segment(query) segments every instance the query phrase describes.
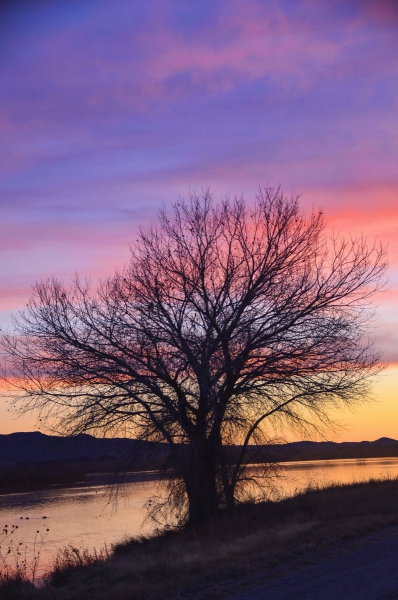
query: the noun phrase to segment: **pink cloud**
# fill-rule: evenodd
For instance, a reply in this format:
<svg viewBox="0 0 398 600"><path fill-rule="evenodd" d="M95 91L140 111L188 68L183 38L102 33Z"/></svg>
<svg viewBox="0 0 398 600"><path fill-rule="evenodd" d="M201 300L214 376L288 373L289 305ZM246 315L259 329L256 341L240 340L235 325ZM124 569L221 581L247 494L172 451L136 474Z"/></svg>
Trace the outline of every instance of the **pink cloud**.
<svg viewBox="0 0 398 600"><path fill-rule="evenodd" d="M29 60L22 66L24 80L45 97L43 108L48 109L36 125L51 117L52 106L58 96L73 88L80 99L79 110L88 117L107 113L109 119L113 111L146 110L150 102L162 100L169 102L181 93L181 88L175 84L174 92L169 80L186 73L192 86L192 94L197 87L212 94L229 92L241 84L242 79L248 81L269 77L289 89L308 89L320 73L325 81L346 77L366 68L366 72L383 70L391 75L397 68L397 62L392 56L381 64L378 56L369 53L365 65L363 60L350 57L351 53L371 40L373 34L367 27L363 17L344 21L346 35L342 38L325 35L325 21L320 28L314 28L314 22L303 17L289 16L281 3L273 3L271 8L256 0L248 0L244 3L237 1L230 2L210 32L188 38L185 31L170 27L167 16L173 9L171 4L168 11L161 2L154 4L160 16L152 18L141 31L130 30L127 23L119 22L117 30L111 22L105 30L110 39L98 37L98 30L87 20L54 33L47 31L40 40L36 38L26 42L35 59L35 67L32 71ZM51 79L51 89L43 90L38 82ZM72 96L69 109L72 120L75 103ZM185 86L184 93L189 96L189 86ZM109 45L109 52L104 52L104 44ZM7 75L12 79L12 64Z"/></svg>

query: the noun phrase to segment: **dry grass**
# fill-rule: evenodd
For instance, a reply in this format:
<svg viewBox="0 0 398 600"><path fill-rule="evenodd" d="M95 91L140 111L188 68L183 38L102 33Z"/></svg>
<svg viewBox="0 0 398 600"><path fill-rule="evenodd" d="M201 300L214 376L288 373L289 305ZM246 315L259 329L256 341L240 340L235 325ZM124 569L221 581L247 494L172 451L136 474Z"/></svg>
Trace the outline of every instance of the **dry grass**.
<svg viewBox="0 0 398 600"><path fill-rule="evenodd" d="M65 550L59 555L47 589L40 591L40 598L60 600L76 600L87 597L103 600L127 600L173 596L179 589L188 593L207 582L233 577L248 568L261 568L314 550L323 545L332 544L398 523L398 480L386 480L311 490L283 501L238 506L233 516L223 515L199 530L185 530L165 533L156 537L126 540L114 547L112 553L78 554Z"/></svg>
<svg viewBox="0 0 398 600"><path fill-rule="evenodd" d="M22 574L18 572L8 573L0 572L0 598L6 600L29 600L38 599L40 593L30 581Z"/></svg>
<svg viewBox="0 0 398 600"><path fill-rule="evenodd" d="M23 550L24 545L15 538L19 529L18 526L13 525L9 527L6 525L0 533L0 598L10 600L26 600L37 597L38 592L34 584L36 577L41 548L44 542L46 532L43 534L38 530L35 536L33 545L34 549L32 561L29 564L26 559L26 551Z"/></svg>

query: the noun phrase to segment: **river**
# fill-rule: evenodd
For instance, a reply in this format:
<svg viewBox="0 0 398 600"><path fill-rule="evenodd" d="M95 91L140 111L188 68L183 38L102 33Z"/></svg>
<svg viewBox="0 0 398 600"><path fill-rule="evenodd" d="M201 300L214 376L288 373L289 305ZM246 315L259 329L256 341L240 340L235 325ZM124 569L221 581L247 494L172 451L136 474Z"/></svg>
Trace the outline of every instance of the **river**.
<svg viewBox="0 0 398 600"><path fill-rule="evenodd" d="M25 556L29 569L34 563L34 555L40 552L37 574L43 573L50 565L58 549L70 544L78 548L86 547L90 549L108 546L126 537L152 533L156 525L147 519L147 500L156 493L157 482L153 480L129 482L125 484L116 504L109 499L109 486L97 483L91 478L89 482L71 487L56 487L28 492L0 495L0 531L4 528L13 534L1 540L0 558L6 556L8 564L13 565L17 559L21 561ZM398 477L398 458L379 458L375 459L355 459L282 463L280 476L276 482L278 494L287 496L297 493L311 485L322 487L334 482L349 483L368 480L372 478ZM7 555L8 547L12 551Z"/></svg>

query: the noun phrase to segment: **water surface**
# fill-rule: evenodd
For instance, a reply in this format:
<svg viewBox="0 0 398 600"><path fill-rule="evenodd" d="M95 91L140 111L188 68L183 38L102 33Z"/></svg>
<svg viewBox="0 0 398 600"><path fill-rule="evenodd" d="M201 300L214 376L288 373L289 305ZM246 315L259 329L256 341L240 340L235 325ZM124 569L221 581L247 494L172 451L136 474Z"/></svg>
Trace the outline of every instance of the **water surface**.
<svg viewBox="0 0 398 600"><path fill-rule="evenodd" d="M14 527L15 532L12 537L1 544L0 552L5 553L10 546L12 551L7 560L12 563L14 553L18 548L21 553L26 553L28 564L32 564L34 553L40 552L39 571L43 572L51 563L57 549L70 544L79 548L87 547L91 549L111 545L126 536L145 534L153 531L156 524L145 519L147 512L146 504L149 498L157 492L157 481L127 482L117 504L109 500L109 489L107 485L94 485L91 478L90 483L64 488L57 487L36 491L0 495L0 531L6 524L9 531ZM312 485L325 486L335 482L348 483L356 481L366 481L371 478L398 477L398 458L374 458L372 459L355 459L293 462L281 464L281 475L276 482L279 495L292 495Z"/></svg>

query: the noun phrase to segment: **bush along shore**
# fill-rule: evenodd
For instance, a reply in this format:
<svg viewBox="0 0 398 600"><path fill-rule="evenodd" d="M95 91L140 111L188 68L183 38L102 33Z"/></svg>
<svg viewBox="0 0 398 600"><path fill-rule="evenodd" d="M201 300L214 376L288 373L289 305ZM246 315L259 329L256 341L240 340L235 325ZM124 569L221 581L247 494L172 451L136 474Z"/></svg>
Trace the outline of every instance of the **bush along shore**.
<svg viewBox="0 0 398 600"><path fill-rule="evenodd" d="M266 502L238 505L232 515L225 514L201 527L160 532L150 538L133 538L124 540L111 548L95 552L69 547L59 550L51 570L39 588L31 584L23 572L0 573L0 598L12 599L59 600L78 600L91 597L97 600L131 600L174 597L195 598L205 597L223 598L234 592L234 581L244 582L246 574L280 565L294 557L307 554L327 545L333 545L398 523L398 479L386 479L348 485L335 485L322 489L310 489L293 497L276 502ZM219 587L222 581L230 584Z"/></svg>

